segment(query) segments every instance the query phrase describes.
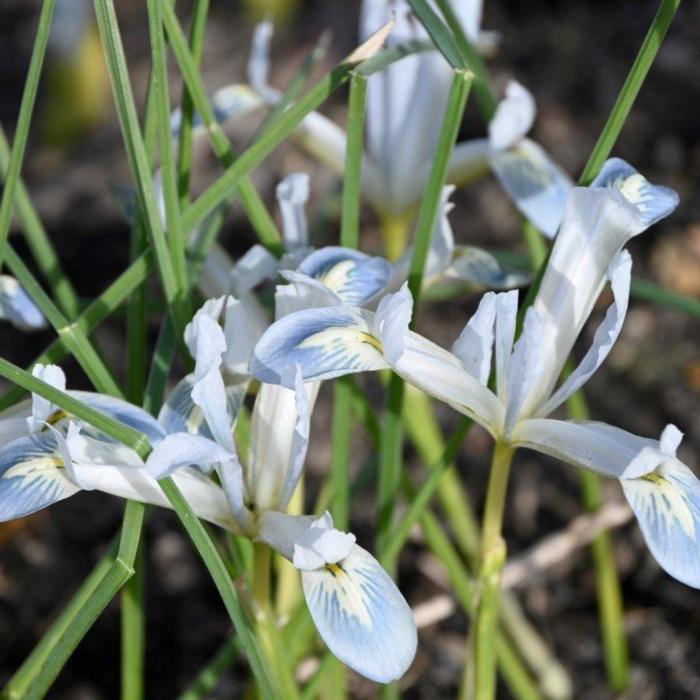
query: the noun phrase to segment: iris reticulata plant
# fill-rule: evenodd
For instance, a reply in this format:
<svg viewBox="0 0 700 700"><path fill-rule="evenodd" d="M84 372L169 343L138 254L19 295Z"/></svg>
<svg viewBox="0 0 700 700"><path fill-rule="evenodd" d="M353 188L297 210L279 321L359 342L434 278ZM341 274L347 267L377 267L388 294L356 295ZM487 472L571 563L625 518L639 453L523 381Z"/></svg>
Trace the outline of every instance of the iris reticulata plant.
<svg viewBox="0 0 700 700"><path fill-rule="evenodd" d="M513 77L495 99L483 59L500 48L497 34L481 30L481 2L363 0L359 20L359 47L306 90L302 89L321 56L334 48L325 38L283 89L270 56L273 27L267 20L251 31L247 82L228 84L207 96L199 69L209 3L195 1L191 35L186 39L171 3L147 0L153 69L143 122L158 136L145 138L133 98L113 0L95 0L96 18L134 183L113 190L132 230L132 267L84 312L60 266L46 273L52 252L37 261L49 284L48 294L6 240L15 205L32 250L51 245L19 178L37 84L57 0L45 1L13 146L3 170L6 182L0 206L0 252L12 275L0 275L0 316L21 332L53 328L60 339L25 371L0 358L0 374L31 394L18 401L9 393L0 412L0 521L23 518L84 491L98 491L127 501L120 538L4 690L8 698L43 697L100 611L126 585L122 617L122 698L144 699L142 613L147 613L142 587L144 504L174 509L210 573L233 624L231 649L251 667L250 693L267 698L315 697L330 682L335 698L352 694L345 666L397 697L420 648L412 592L396 564L412 525L421 524L425 544L445 567L462 611L470 618L460 698L494 699L498 668L514 697L573 698L572 680L512 598L501 597L501 575L508 555L502 532L511 464L517 448L532 450L618 481L652 555L668 575L700 589L700 482L677 454L683 434L669 424L658 439L637 436L615 425L559 415L607 358L622 330L632 287L632 259L627 243L674 212L679 196L609 153L677 6L664 1L626 83L579 185L530 137L537 113L534 96ZM403 410L425 411L426 425L408 433L420 455L435 447L428 434L435 420L426 396L442 401L490 433L493 449L481 529L454 531L472 520L464 485L449 466L461 445L449 445L424 486L416 490L403 464ZM468 217L454 192L493 172L508 201L551 247L540 270L506 266L498 254L459 241L452 225ZM315 180L303 171L281 175L271 208L248 175L286 139L343 179L340 231L314 235L305 210L314 204ZM354 423L364 419L379 455L366 466L377 483L376 539L352 527L354 489L350 469ZM479 294L476 310L448 351L417 330L417 310L425 293L437 302ZM124 304L128 310L128 386L124 393L89 335L101 318ZM235 258L217 241L232 194L238 194L259 241ZM193 142L208 140L225 170L197 197L190 188ZM323 476L306 469L307 453L323 443L324 384L333 381L332 454ZM146 341L148 288L143 284L156 269L166 306L152 360ZM478 138L457 138L471 85L493 101ZM611 301L581 361L571 364L572 350L608 286ZM346 81L350 87L348 124L341 127L318 109ZM354 374L383 371L386 402L381 418ZM73 353L95 390L70 390L60 359ZM258 129L240 154L223 127L258 116ZM454 500L442 500L449 528L432 516L430 496L449 473ZM167 68L170 49L185 82L182 105L172 109ZM605 649L613 687L626 684L626 660ZM364 232L374 216L383 234L383 251L372 249ZM225 668L203 669L193 688L203 688ZM185 368L165 391L177 355ZM306 657L316 665L311 681L299 664ZM618 618L607 618L614 634L625 643ZM400 489L406 494L407 514L399 512Z"/></svg>

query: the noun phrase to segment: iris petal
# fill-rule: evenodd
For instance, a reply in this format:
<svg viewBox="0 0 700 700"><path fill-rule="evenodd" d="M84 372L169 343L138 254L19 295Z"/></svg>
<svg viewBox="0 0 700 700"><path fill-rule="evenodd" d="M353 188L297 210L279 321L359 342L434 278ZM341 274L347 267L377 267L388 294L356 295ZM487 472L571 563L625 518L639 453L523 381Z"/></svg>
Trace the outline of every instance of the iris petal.
<svg viewBox="0 0 700 700"><path fill-rule="evenodd" d="M303 590L311 615L322 638L332 652L342 661L359 673L376 682L387 683L400 678L411 664L415 655L417 640L416 626L411 609L392 580L375 559L356 544L349 555L339 563L302 573Z"/></svg>

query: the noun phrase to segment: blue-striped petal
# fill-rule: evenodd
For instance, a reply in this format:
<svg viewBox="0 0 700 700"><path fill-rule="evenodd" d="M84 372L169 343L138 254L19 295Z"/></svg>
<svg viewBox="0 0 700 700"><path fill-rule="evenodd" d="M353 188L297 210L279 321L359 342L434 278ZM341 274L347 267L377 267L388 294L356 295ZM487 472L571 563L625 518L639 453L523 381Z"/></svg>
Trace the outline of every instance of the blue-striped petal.
<svg viewBox="0 0 700 700"><path fill-rule="evenodd" d="M300 368L304 381L328 379L354 372L377 370L388 367L382 353L382 347L373 330L373 314L357 308L337 306L318 309L310 309L289 314L272 324L262 337L253 353L250 369L252 375L264 382L284 385L293 389L296 365Z"/></svg>
<svg viewBox="0 0 700 700"><path fill-rule="evenodd" d="M18 439L5 446L0 452L0 522L20 517L37 511L77 493L81 489L71 481L62 459L56 452L55 437L49 433L41 433Z"/></svg>
<svg viewBox="0 0 700 700"><path fill-rule="evenodd" d="M673 189L649 183L638 171L625 161L619 158L611 158L606 161L600 173L592 183L591 187L606 187L619 190L629 202L635 205L649 226L666 217L678 206L679 200L678 194Z"/></svg>
<svg viewBox="0 0 700 700"><path fill-rule="evenodd" d="M332 291L346 304L361 306L386 287L392 271L390 263L384 258L370 256L355 250L336 246L329 246L314 252L303 260L297 271L320 281Z"/></svg>
<svg viewBox="0 0 700 700"><path fill-rule="evenodd" d="M647 545L658 562L670 575L692 587L700 588L700 482L687 466L674 457L660 455L664 460L656 469L640 477L632 479L622 478L621 482L625 495L636 515Z"/></svg>
<svg viewBox="0 0 700 700"><path fill-rule="evenodd" d="M329 564L322 568L302 572L303 591L312 617L321 637L334 655L357 672L376 682L388 683L401 677L409 667L415 655L417 640L416 626L411 609L392 580L376 560L366 551L355 544L348 556L336 564Z"/></svg>
<svg viewBox="0 0 700 700"><path fill-rule="evenodd" d="M501 185L517 207L538 229L551 238L555 236L562 220L567 196L574 184L566 173L556 164L540 146L528 139L523 139L518 145L507 150L495 150L490 154L491 166Z"/></svg>

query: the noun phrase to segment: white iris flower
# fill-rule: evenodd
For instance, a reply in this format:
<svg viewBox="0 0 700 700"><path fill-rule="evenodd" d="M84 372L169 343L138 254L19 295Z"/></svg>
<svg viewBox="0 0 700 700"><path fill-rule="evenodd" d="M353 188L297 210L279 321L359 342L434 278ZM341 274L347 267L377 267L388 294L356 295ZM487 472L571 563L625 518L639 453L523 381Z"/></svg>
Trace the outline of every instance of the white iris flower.
<svg viewBox="0 0 700 700"><path fill-rule="evenodd" d="M700 482L675 455L682 434L673 426L666 427L659 441L638 436L604 423L559 420L548 417L591 377L608 354L620 332L628 305L632 261L624 244L677 207L678 197L672 190L652 185L622 160L609 160L592 188L574 188L568 196L564 218L535 301L526 313L522 335L515 341L518 294L514 291L499 294L487 293L450 352L408 329L413 303L407 287L381 301L375 313L360 308L338 307L293 313L270 326L253 353L251 372L265 382L286 382L290 363L300 368L305 380L319 381L353 372L391 368L412 384L480 423L500 442L534 449L605 476L619 479L626 496L636 514L649 548L665 570L686 584L700 588ZM593 339L593 344L574 371L558 385L566 360L607 281L611 286L614 299ZM486 385L492 370L496 373L494 391Z"/></svg>
<svg viewBox="0 0 700 700"><path fill-rule="evenodd" d="M302 473L308 444L310 412L317 394L318 384L310 385L310 397L294 367L287 381L294 390L277 385L263 384L258 393L252 415L250 455L245 467L240 463L233 438L234 417L228 409L221 367L228 348L223 328L204 309L198 312L185 333L196 360L191 396L202 412L213 439L182 433L170 434L155 447L146 464L148 472L156 478L179 473L180 469L192 464L215 465L239 533L267 544L291 561L301 572L304 594L312 616L321 636L335 655L358 672L377 682L388 682L401 676L412 662L416 647L416 628L411 611L390 577L370 554L356 544L354 535L336 530L328 512L320 518L288 515L284 513Z"/></svg>

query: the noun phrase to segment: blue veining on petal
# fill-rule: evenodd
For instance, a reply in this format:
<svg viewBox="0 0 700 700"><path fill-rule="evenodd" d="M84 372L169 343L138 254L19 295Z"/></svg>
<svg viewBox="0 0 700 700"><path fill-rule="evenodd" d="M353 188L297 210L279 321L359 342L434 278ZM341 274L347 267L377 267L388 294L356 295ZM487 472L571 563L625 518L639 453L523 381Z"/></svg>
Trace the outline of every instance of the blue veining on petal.
<svg viewBox="0 0 700 700"><path fill-rule="evenodd" d="M349 555L336 565L328 565L323 568L302 572L304 594L314 622L323 640L338 658L359 673L376 682L387 683L400 678L411 664L415 655L417 640L415 621L411 610L393 581L374 558L356 544Z"/></svg>
<svg viewBox="0 0 700 700"><path fill-rule="evenodd" d="M383 357L381 346L363 314L369 314L355 308L338 306L299 311L285 316L270 326L258 343L253 353L250 366L251 374L262 381L275 384L282 384L293 389L295 365L299 365L304 381L328 379L350 373L380 369L388 366Z"/></svg>
<svg viewBox="0 0 700 700"><path fill-rule="evenodd" d="M72 495L81 490L69 478L60 458L55 452L55 437L49 433L41 433L17 439L0 450L0 521L5 521L23 516L35 512Z"/></svg>
<svg viewBox="0 0 700 700"><path fill-rule="evenodd" d="M619 158L611 158L606 161L599 174L592 183L590 187L604 187L618 189L628 201L635 205L649 226L672 213L678 205L679 201L678 194L673 190L664 186L654 185L644 178L638 171L625 161Z"/></svg>
<svg viewBox="0 0 700 700"><path fill-rule="evenodd" d="M361 306L385 288L391 275L391 264L383 257L373 257L352 249L336 246L328 246L312 253L303 260L297 271L319 280L335 293L345 304Z"/></svg>
<svg viewBox="0 0 700 700"><path fill-rule="evenodd" d="M700 482L685 464L674 458L669 457L650 474L631 479L620 479L627 499L636 515L647 545L658 562L671 576L694 588L700 588Z"/></svg>

